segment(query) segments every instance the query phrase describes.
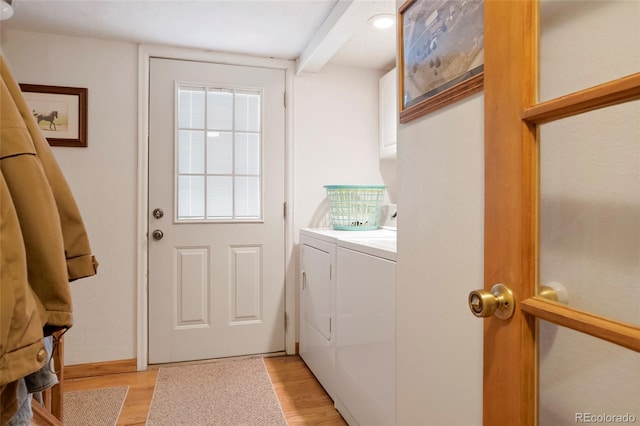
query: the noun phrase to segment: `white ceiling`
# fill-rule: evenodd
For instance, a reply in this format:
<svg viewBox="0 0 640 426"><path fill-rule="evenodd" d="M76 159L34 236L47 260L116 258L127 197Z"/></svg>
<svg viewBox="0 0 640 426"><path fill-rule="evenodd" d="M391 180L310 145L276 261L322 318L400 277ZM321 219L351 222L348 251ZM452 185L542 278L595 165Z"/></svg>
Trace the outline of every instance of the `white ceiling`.
<svg viewBox="0 0 640 426"><path fill-rule="evenodd" d="M14 16L1 23L3 27L48 33L184 47L286 59L297 59L304 51L311 56L324 36L331 33L333 27L341 27L341 37L333 37L328 49L331 63L385 70L390 69L395 61L395 27L384 31L376 31L365 21L372 15L382 13L395 13L395 0L140 0L13 0ZM344 26L349 28L345 35Z"/></svg>

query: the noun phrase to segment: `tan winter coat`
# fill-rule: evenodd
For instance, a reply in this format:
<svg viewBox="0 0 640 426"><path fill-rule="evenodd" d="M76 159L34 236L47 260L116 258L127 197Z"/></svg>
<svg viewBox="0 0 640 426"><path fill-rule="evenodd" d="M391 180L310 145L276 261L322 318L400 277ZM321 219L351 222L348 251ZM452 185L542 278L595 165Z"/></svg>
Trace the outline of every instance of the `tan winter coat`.
<svg viewBox="0 0 640 426"><path fill-rule="evenodd" d="M2 393L0 424L4 423L14 409L15 397L12 383L41 367L44 362L42 337L52 331L71 327L73 323L69 281L96 274L97 264L92 255L82 218L66 181L20 90L4 59L0 57L0 227L0 389Z"/></svg>

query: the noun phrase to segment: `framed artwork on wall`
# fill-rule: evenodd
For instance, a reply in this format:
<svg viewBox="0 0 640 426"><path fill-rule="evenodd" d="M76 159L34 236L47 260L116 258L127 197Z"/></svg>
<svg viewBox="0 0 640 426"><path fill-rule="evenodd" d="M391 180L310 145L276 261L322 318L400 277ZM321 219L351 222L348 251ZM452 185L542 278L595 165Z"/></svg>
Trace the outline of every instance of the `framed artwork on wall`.
<svg viewBox="0 0 640 426"><path fill-rule="evenodd" d="M398 22L399 87L400 122L405 123L450 104L483 89L484 63L484 0L409 0L399 9Z"/></svg>
<svg viewBox="0 0 640 426"><path fill-rule="evenodd" d="M81 88L25 84L20 84L24 97L45 137L51 146L79 147L87 147L87 106L88 88Z"/></svg>

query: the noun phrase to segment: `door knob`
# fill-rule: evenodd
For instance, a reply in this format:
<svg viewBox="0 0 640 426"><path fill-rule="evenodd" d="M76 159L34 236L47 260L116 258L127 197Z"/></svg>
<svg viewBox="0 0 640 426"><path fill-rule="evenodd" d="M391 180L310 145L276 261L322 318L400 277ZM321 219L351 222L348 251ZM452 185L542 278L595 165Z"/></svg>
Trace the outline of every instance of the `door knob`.
<svg viewBox="0 0 640 426"><path fill-rule="evenodd" d="M160 240L162 239L164 235L162 231L160 230L155 230L152 232L152 236L154 240Z"/></svg>
<svg viewBox="0 0 640 426"><path fill-rule="evenodd" d="M501 319L508 319L513 315L515 308L515 301L511 290L503 284L495 284L490 291L484 290L475 290L469 293L468 302L471 312L478 317L489 317L494 314Z"/></svg>
<svg viewBox="0 0 640 426"><path fill-rule="evenodd" d="M569 302L568 293L566 288L559 282L552 281L548 283L539 287L539 290L537 295L543 298L564 304L568 304Z"/></svg>
<svg viewBox="0 0 640 426"><path fill-rule="evenodd" d="M152 214L154 218L159 219L163 217L164 215L164 213L162 209L161 208L157 208L153 210Z"/></svg>

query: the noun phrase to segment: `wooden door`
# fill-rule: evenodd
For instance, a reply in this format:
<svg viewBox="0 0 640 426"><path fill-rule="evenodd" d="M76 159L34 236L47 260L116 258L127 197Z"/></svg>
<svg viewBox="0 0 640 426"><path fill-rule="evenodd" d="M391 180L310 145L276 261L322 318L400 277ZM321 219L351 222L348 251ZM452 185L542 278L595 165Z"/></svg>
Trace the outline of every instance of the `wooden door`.
<svg viewBox="0 0 640 426"><path fill-rule="evenodd" d="M502 1L486 0L485 6L485 290L497 283L504 283L514 292L516 308L513 317L507 320L492 317L484 320L484 401L483 424L488 425L538 425L538 349L540 321L554 323L562 329L571 329L596 341L600 339L635 352L636 360L640 347L640 321L628 323L584 309L551 301L539 296L540 218L540 183L539 133L541 124L562 120L599 109L640 100L640 72L572 92L543 102L537 102L539 42L539 5L537 0L521 1ZM640 411L636 405L634 415L640 419ZM630 376L626 380L638 382L638 377ZM576 374L585 374L586 369Z"/></svg>

